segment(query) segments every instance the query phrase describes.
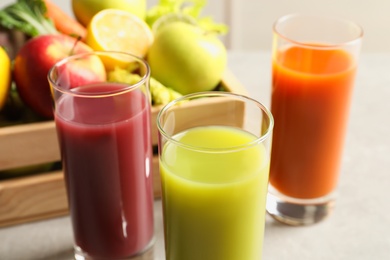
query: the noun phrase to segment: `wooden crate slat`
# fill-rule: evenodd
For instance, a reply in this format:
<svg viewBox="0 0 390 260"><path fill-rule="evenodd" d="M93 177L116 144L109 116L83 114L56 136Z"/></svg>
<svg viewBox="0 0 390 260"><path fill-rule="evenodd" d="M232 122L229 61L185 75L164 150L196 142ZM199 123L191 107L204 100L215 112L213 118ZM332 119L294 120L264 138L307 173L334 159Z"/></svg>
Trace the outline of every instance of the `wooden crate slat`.
<svg viewBox="0 0 390 260"><path fill-rule="evenodd" d="M3 226L37 219L41 219L47 216L52 216L61 214L65 214L68 210L65 188L62 172L52 172L50 173L27 177L12 179L0 182L0 226Z"/></svg>
<svg viewBox="0 0 390 260"><path fill-rule="evenodd" d="M39 164L58 161L60 160L60 156L57 137L54 122L50 121L48 122L34 123L0 128L0 170L4 170Z"/></svg>

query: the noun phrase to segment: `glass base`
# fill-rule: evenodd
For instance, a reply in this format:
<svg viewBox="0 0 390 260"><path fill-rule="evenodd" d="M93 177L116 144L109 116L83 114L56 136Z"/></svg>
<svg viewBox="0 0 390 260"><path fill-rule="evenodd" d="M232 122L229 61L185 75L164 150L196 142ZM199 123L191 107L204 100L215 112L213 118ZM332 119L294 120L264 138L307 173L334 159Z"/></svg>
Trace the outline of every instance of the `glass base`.
<svg viewBox="0 0 390 260"><path fill-rule="evenodd" d="M75 245L74 250L74 254L75 260L103 260L103 258L99 258L92 257L90 256L79 247ZM155 241L155 236L153 236L153 237L149 243L145 248L138 252L130 256L120 258L120 260L132 259L141 255L142 255L148 251L154 245ZM115 260L112 258L110 258L110 260Z"/></svg>
<svg viewBox="0 0 390 260"><path fill-rule="evenodd" d="M324 197L313 199L297 199L286 196L280 193L271 187L270 186L267 198L267 203L266 208L268 213L276 220L282 223L293 226L308 225L314 224L320 222L329 216L333 211L335 202L336 194L332 193Z"/></svg>

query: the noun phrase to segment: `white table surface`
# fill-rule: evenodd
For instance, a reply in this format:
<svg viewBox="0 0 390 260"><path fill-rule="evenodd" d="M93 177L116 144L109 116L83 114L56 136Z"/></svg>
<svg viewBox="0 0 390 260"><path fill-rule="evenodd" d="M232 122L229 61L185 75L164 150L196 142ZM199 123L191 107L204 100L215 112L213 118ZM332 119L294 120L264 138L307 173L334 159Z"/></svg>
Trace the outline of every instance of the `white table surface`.
<svg viewBox="0 0 390 260"><path fill-rule="evenodd" d="M360 62L353 99L339 185L339 195L334 213L327 220L314 225L302 227L292 227L280 224L267 217L263 250L263 260L353 260L382 260L390 259L390 63L390 53L362 53ZM73 259L71 224L68 216L13 226L0 229L0 260ZM229 52L228 67L246 88L250 96L269 106L271 74L270 64L271 58L269 52L243 52ZM161 201L156 199L155 206L156 232L156 243L153 249L137 259L164 260L162 220L161 215Z"/></svg>

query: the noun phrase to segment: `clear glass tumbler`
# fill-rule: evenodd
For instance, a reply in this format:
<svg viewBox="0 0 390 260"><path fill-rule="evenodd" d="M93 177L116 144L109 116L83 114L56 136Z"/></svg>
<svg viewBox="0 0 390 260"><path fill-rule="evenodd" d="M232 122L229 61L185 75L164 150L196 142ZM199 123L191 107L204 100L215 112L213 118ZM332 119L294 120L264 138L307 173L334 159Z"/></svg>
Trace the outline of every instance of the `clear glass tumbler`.
<svg viewBox="0 0 390 260"><path fill-rule="evenodd" d="M248 97L224 92L202 92L181 97L162 108L156 120L159 132L159 157L162 191L166 260L214 260L218 259L231 260L243 259L250 260L261 260L265 218L265 207L268 183L270 156L270 142L273 125L272 115L262 104Z"/></svg>
<svg viewBox="0 0 390 260"><path fill-rule="evenodd" d="M75 259L127 259L146 250L154 242L153 195L153 185L151 167L153 153L152 149L150 115L151 104L149 90L150 69L145 61L130 54L110 52L95 52L71 56L55 64L48 75L54 101L54 115L62 159L75 243Z"/></svg>
<svg viewBox="0 0 390 260"><path fill-rule="evenodd" d="M285 16L275 22L273 29L272 78L272 92L271 109L275 122L272 147L270 174L270 185L267 206L267 211L276 219L284 223L292 225L300 225L316 223L329 215L333 208L336 192L349 111L363 33L361 27L350 21L322 16L294 14Z"/></svg>

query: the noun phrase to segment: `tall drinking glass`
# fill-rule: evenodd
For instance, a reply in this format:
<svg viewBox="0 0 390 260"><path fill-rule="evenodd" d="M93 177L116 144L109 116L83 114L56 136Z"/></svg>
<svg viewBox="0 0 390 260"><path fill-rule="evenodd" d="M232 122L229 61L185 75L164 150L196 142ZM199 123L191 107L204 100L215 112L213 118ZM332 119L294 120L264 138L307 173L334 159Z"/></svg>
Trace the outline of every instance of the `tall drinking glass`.
<svg viewBox="0 0 390 260"><path fill-rule="evenodd" d="M147 249L153 242L154 235L153 218L153 186L151 169L152 151L150 120L149 78L150 72L148 64L141 59L126 53L102 52L96 52L71 56L55 64L48 76L54 100L54 108L55 121L61 153L74 236L76 259L126 259ZM130 72L137 74L135 82L129 82Z"/></svg>
<svg viewBox="0 0 390 260"><path fill-rule="evenodd" d="M166 258L168 260L214 260L218 259L231 260L243 259L250 260L261 260L263 236L265 221L265 206L268 182L270 157L269 155L270 141L273 125L273 118L268 109L258 102L248 97L222 92L203 92L185 96L166 105L158 114L157 123L159 134L159 158L161 178Z"/></svg>
<svg viewBox="0 0 390 260"><path fill-rule="evenodd" d="M270 186L267 205L267 210L273 217L282 222L293 225L311 224L322 220L331 212L334 204L349 110L363 33L361 27L350 21L321 16L296 14L283 17L276 21L274 28L272 64L272 93L271 108L275 121L272 148L272 159L270 171Z"/></svg>

